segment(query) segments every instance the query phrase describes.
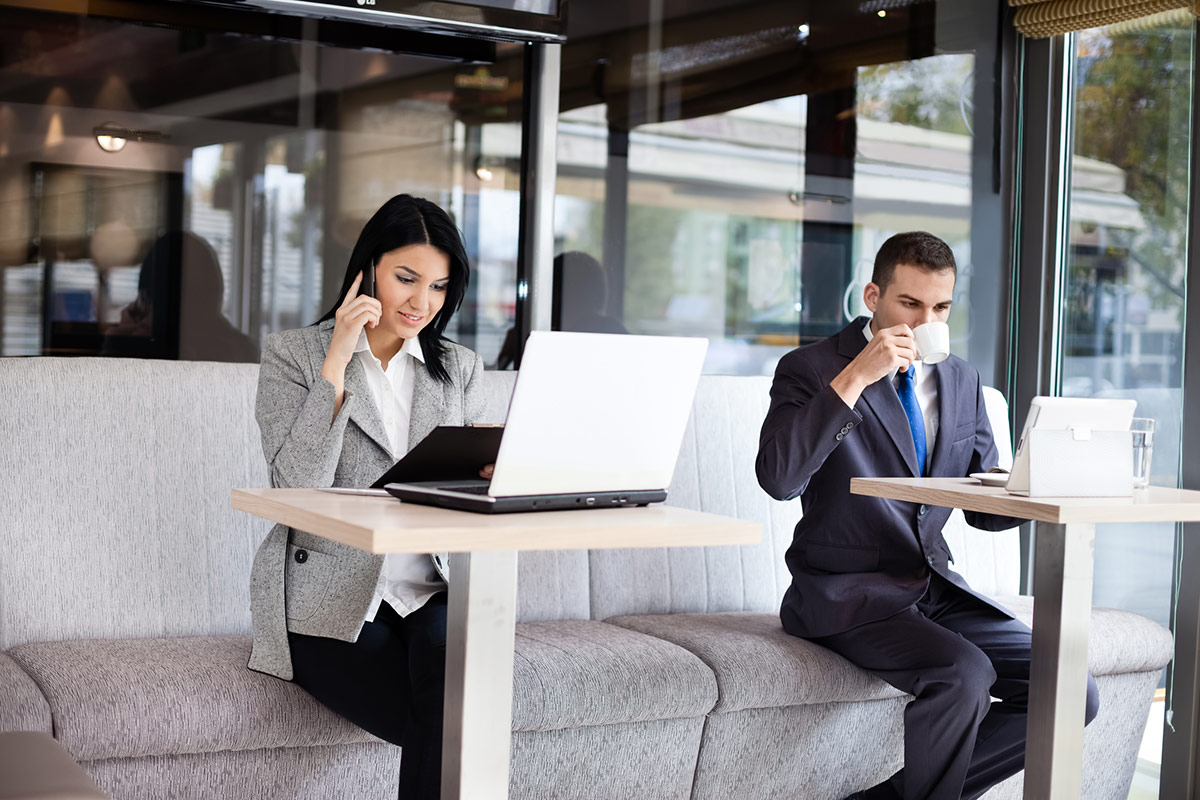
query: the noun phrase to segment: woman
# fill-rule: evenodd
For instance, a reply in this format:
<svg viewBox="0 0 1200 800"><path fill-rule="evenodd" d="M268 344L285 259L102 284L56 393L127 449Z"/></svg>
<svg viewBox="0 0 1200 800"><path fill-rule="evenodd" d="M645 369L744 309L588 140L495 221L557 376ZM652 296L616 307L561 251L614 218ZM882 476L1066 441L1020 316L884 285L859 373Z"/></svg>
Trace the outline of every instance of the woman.
<svg viewBox="0 0 1200 800"><path fill-rule="evenodd" d="M425 200L401 194L385 203L365 226L352 253L337 302L315 326L270 335L264 346L256 409L272 487L366 487L437 425L463 425L482 416L481 357L441 336L464 295L470 273L461 236L444 210ZM444 558L439 555L375 555L281 525L273 528L255 556L251 579L254 643L249 668L297 682L327 707L379 737L402 747L402 797L439 798L446 611ZM364 277L374 276L375 298L360 292Z"/></svg>

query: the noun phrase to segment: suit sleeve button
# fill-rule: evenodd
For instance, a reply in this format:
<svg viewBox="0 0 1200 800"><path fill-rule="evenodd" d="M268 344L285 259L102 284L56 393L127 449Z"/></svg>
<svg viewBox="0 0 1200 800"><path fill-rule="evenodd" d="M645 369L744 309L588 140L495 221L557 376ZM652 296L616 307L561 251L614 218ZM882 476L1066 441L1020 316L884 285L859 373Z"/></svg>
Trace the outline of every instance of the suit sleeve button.
<svg viewBox="0 0 1200 800"><path fill-rule="evenodd" d="M835 437L837 441L839 441L843 440L844 436L844 434L840 432L835 436Z"/></svg>
<svg viewBox="0 0 1200 800"><path fill-rule="evenodd" d="M303 564L308 560L308 555L307 550L299 549L295 552L294 556L295 562Z"/></svg>
<svg viewBox="0 0 1200 800"><path fill-rule="evenodd" d="M929 557L928 555L926 561L927 559L928 564L932 566L934 563L934 558L931 554Z"/></svg>

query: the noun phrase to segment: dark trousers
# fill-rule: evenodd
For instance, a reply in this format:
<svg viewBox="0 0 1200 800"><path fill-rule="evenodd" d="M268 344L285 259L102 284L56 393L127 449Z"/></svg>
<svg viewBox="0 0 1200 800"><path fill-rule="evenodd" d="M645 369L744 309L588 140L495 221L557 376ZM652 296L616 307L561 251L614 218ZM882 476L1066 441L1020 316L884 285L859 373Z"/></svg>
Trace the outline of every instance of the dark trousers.
<svg viewBox="0 0 1200 800"><path fill-rule="evenodd" d="M400 798L440 800L442 729L447 615L446 595L443 591L429 600L422 608L402 618L384 601L373 622L365 623L356 643L349 643L334 639L289 633L295 682L336 713L378 737L401 747Z"/></svg>
<svg viewBox="0 0 1200 800"><path fill-rule="evenodd" d="M904 768L868 794L872 797L890 796L911 800L970 800L1023 768L1025 743L1032 631L1018 620L1010 619L935 573L927 593L917 604L883 620L865 624L845 632L813 640L915 697L905 708ZM1100 706L1095 680L1088 675L1085 725L1095 717Z"/></svg>

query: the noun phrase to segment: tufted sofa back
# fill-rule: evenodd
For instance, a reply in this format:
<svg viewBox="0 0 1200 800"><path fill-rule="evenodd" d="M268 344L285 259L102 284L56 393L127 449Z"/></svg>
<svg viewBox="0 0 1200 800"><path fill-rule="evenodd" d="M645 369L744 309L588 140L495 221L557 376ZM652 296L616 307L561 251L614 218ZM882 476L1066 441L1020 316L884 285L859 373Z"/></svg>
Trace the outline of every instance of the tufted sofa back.
<svg viewBox="0 0 1200 800"><path fill-rule="evenodd" d="M257 365L139 360L34 358L0 360L0 383L8 396L0 411L0 438L8 455L0 463L0 496L4 510L0 538L0 650L30 641L203 635L250 631L248 576L253 554L270 524L229 508L230 488L268 485L254 411ZM722 611L776 611L788 578L782 557L801 512L799 501L773 502L757 485L753 468L758 431L768 403L769 378L712 376L701 379L669 495L671 504L758 521L765 527L762 542L755 546L528 552L521 554L518 615L521 620L606 618L617 614ZM985 591L1015 594L1016 537L950 531L951 547L969 579ZM515 374L503 372L485 373L488 421L503 421Z"/></svg>

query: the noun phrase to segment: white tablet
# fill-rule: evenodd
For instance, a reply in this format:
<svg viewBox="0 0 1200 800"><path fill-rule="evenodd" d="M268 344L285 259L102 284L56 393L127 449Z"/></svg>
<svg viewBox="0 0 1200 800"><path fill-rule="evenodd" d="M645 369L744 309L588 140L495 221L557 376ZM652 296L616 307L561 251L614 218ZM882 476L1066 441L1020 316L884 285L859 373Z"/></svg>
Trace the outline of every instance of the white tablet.
<svg viewBox="0 0 1200 800"><path fill-rule="evenodd" d="M1099 431L1129 430L1136 406L1136 399L1108 399L1036 396L1032 399L1016 449L1012 471L1005 488L1010 494L1029 495L1029 468L1028 433L1032 428L1063 430L1073 427L1083 427Z"/></svg>

